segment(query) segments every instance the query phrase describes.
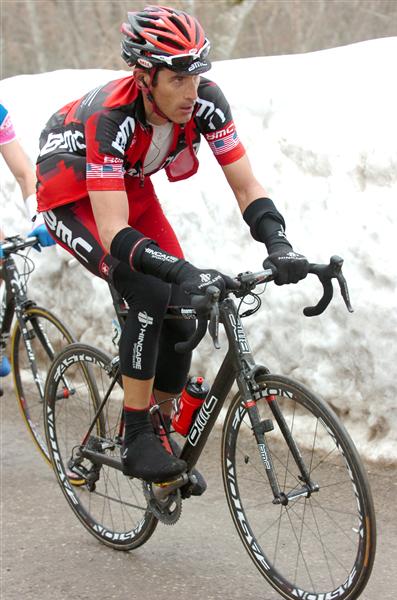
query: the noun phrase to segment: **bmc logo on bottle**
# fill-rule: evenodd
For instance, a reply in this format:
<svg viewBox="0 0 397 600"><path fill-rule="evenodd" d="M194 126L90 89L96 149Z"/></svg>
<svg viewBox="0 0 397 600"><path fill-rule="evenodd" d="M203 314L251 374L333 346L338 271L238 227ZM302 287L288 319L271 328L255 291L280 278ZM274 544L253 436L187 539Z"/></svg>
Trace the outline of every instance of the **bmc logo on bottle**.
<svg viewBox="0 0 397 600"><path fill-rule="evenodd" d="M174 413L172 420L172 425L175 430L182 435L185 436L189 433L190 427L198 410L200 409L209 391L209 387L202 377L192 377L186 385L179 400L177 409Z"/></svg>

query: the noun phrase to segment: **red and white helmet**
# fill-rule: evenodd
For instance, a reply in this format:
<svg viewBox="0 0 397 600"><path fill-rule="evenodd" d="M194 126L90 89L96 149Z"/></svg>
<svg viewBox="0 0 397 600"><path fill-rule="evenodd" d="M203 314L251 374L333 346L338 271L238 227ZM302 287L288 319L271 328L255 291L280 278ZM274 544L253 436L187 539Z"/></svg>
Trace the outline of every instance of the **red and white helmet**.
<svg viewBox="0 0 397 600"><path fill-rule="evenodd" d="M123 34L122 45L122 57L129 66L138 66L145 69L162 66L180 73L194 75L208 71L211 67L211 63L207 58L210 48L210 42L205 36L203 28L195 18L182 11L162 6L149 6L140 12L128 12L128 22L122 24L121 29Z"/></svg>

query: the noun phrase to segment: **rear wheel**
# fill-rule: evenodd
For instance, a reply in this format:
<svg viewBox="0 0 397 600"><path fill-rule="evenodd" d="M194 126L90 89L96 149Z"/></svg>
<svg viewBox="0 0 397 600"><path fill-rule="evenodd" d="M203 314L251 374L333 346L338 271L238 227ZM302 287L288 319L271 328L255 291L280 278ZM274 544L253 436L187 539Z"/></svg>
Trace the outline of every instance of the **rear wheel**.
<svg viewBox="0 0 397 600"><path fill-rule="evenodd" d="M148 504L141 480L128 478L122 474L120 457L123 428L123 394L117 365L108 356L96 349L84 344L73 344L62 352L53 363L48 376L45 394L45 421L47 440L58 480L66 499L78 518L91 534L104 543L116 549L130 550L144 544L155 530L158 521L148 508ZM87 433L101 404L106 396L105 405L89 435ZM82 486L70 485L70 471L82 479ZM91 457L84 456L83 451L92 451ZM99 456L101 460L94 460Z"/></svg>
<svg viewBox="0 0 397 600"><path fill-rule="evenodd" d="M50 366L56 354L67 345L74 341L73 336L59 319L48 310L35 306L31 306L25 310L23 315L24 325L24 332L21 331L20 322L16 321L11 338L11 346L12 368L16 395L23 418L30 433L38 449L46 461L50 463L49 453L46 445L43 418L43 405L45 381ZM34 374L29 357L33 360L38 373Z"/></svg>
<svg viewBox="0 0 397 600"><path fill-rule="evenodd" d="M279 487L288 499L285 504L276 504L266 472L265 463L269 468L269 459L264 448L258 448L246 407L237 393L230 406L225 422L222 443L222 464L224 484L229 507L235 525L249 555L261 573L283 598L291 599L324 600L328 598L351 600L358 598L367 583L374 561L376 542L375 515L367 476L351 439L334 413L325 403L302 386L284 377L267 375L259 378L260 390L254 397L265 434ZM304 494L302 475L280 429L280 420L276 418L277 408L281 411L289 430L299 449L312 482L318 485L318 490Z"/></svg>

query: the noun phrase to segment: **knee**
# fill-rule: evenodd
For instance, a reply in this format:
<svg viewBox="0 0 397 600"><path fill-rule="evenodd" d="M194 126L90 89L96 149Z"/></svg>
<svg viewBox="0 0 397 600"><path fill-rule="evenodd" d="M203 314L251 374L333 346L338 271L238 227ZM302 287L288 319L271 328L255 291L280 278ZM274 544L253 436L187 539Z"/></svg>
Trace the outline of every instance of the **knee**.
<svg viewBox="0 0 397 600"><path fill-rule="evenodd" d="M145 288L143 292L138 295L134 292L132 302L133 307L139 310L145 310L156 315L165 314L166 311L169 304L171 289L170 284L165 283L158 279L147 275L148 280L145 284Z"/></svg>
<svg viewBox="0 0 397 600"><path fill-rule="evenodd" d="M151 315L164 316L169 303L171 291L171 285L166 283L155 277L138 273L133 273L129 272L128 277L120 278L119 273L115 273L114 282L115 287L127 302L131 311L135 312L144 311Z"/></svg>

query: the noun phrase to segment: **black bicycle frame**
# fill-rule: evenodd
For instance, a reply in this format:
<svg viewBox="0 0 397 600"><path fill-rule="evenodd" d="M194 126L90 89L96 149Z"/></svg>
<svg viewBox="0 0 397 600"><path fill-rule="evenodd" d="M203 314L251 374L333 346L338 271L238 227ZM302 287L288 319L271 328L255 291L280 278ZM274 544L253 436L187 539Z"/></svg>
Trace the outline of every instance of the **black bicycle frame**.
<svg viewBox="0 0 397 600"><path fill-rule="evenodd" d="M30 307L36 305L33 301L28 299L25 289L25 286L21 280L16 264L12 257L8 256L4 259L3 266L3 271L6 288L4 302L2 303L0 321L1 325L0 330L0 342L2 349L4 349L11 329L14 313L18 321L26 349L28 358L35 382L41 398L44 398L44 386L39 375L33 350L26 324L24 316L25 310ZM48 339L41 327L40 323L35 318L31 323L36 334L40 340L47 354L51 360L54 358L54 352Z"/></svg>
<svg viewBox="0 0 397 600"><path fill-rule="evenodd" d="M191 426L181 453L180 458L186 461L189 471L196 465L235 380L242 398L243 410L247 411L256 440L261 458L274 495L274 502L285 504L295 495L309 494L319 488L311 481L301 454L292 436L284 417L275 400L269 402L270 408L288 445L301 474L304 487L287 497L281 490L276 479L271 456L266 439L265 433L273 428L270 420L260 421L259 413L254 396L261 389L256 379L260 375L270 373L265 366L255 364L242 323L235 305L231 299L227 299L219 304L219 318L225 329L229 346L225 357L207 396L199 410ZM85 447L84 442L80 448L80 455L89 459L96 464L106 464L122 471L121 460ZM112 380L108 391L101 403L85 437L86 441L110 396L110 392L120 375L119 366L113 366ZM167 318L193 318L194 311L188 308L183 312L182 307L176 308ZM112 293L113 301L120 324L126 313L120 314L120 298L117 293Z"/></svg>
<svg viewBox="0 0 397 600"><path fill-rule="evenodd" d="M190 471L198 460L235 379L239 388L243 406L249 416L258 447L259 453L273 492L275 502L287 504L289 500L281 491L276 478L270 451L266 439L265 433L273 429L271 420L260 421L259 412L253 395L261 388L256 380L259 375L270 373L266 367L255 363L243 326L236 307L232 300L228 299L220 303L220 320L224 327L228 340L229 348L213 384L190 429L180 457L187 462ZM307 494L317 490L318 486L312 482L300 452L293 438L282 413L276 401L272 400L269 405L299 469L305 486L291 495Z"/></svg>

